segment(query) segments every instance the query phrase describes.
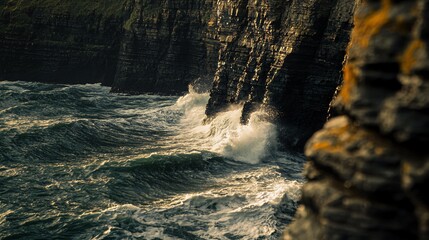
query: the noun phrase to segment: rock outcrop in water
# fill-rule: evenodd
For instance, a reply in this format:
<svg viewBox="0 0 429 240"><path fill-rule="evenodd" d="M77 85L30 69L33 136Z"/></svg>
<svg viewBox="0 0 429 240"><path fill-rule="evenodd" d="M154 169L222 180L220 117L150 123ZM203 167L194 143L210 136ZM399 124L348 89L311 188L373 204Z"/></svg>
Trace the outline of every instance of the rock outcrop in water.
<svg viewBox="0 0 429 240"><path fill-rule="evenodd" d="M429 184L429 96L429 1L425 0L396 1L392 0L366 0L361 5L355 16L355 26L349 51L348 62L344 68L344 84L335 104L341 115L330 120L321 131L315 134L306 146L306 154L309 159L306 169L307 184L303 187L302 204L298 211L296 219L285 235L285 239L429 239L429 201L427 188Z"/></svg>
<svg viewBox="0 0 429 240"><path fill-rule="evenodd" d="M214 82L207 113L210 117L235 103L243 104L243 122L247 122L249 114L260 105L267 109L272 109L286 130L281 135L287 145L300 145L325 122L327 109L337 86L341 81L341 69L352 23L352 12L354 8L354 0L250 0L228 1L202 0L120 0L116 1L86 0L74 3L70 1L44 0L14 1L9 0L0 2L2 8L0 16L0 79L73 83L87 83L100 82L111 87L116 92L140 93L144 92L173 93L185 92L190 81Z"/></svg>

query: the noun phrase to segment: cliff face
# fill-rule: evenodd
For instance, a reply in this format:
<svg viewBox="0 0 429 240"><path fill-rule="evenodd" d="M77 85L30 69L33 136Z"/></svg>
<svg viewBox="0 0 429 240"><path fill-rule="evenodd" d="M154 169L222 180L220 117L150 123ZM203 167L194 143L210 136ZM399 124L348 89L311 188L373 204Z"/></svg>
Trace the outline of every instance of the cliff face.
<svg viewBox="0 0 429 240"><path fill-rule="evenodd" d="M137 93L147 92L176 93L186 91L189 83L198 78L212 78L217 65L218 44L211 32L209 21L215 5L214 1L168 0L161 1L143 0L88 0L78 1L39 0L17 1L8 0L0 2L1 11L0 16L0 79L13 80L73 83L93 83L98 82L113 86L113 91Z"/></svg>
<svg viewBox="0 0 429 240"><path fill-rule="evenodd" d="M41 0L15 1L0 1L0 80L15 80L70 83L91 83L100 82L108 85L112 83L116 67L116 58L119 47L119 41L122 29L123 1L65 1Z"/></svg>
<svg viewBox="0 0 429 240"><path fill-rule="evenodd" d="M307 143L306 154L309 159L306 169L307 184L303 187L302 206L299 208L296 221L290 226L284 239L429 239L429 201L427 189L429 182L429 154L427 149L429 139L429 0L395 1L391 0L367 1L362 3L355 15L355 28L352 35L348 61L344 69L344 84L335 104L342 115L331 120Z"/></svg>
<svg viewBox="0 0 429 240"><path fill-rule="evenodd" d="M329 105L336 88L341 81L341 70L346 47L349 41L349 33L352 26L352 14L354 6L354 0L338 1L324 0L286 1L281 0L259 1L240 1L225 1L218 5L218 15L217 30L221 44L219 63L215 76L214 83L206 113L211 117L231 104L244 103L242 119L244 123L252 111L260 106L271 110L284 128L281 135L285 145L301 145L313 133L323 125Z"/></svg>
<svg viewBox="0 0 429 240"><path fill-rule="evenodd" d="M130 17L125 23L125 31L120 50L116 77L113 86L113 91L124 92L161 92L165 93L186 92L189 83L197 78L212 79L217 64L218 52L218 43L212 33L213 26L208 23L216 4L213 0L165 0L159 1L141 0L133 2L130 8Z"/></svg>

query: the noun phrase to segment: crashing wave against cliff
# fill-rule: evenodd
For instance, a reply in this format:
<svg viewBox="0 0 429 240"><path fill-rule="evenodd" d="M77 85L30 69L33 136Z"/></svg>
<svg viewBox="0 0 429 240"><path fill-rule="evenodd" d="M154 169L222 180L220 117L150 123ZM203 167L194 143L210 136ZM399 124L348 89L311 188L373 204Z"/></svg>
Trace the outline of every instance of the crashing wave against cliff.
<svg viewBox="0 0 429 240"><path fill-rule="evenodd" d="M302 146L306 139L324 123L330 100L341 79L340 71L352 24L353 0L312 0L298 1L268 0L258 1L248 0L232 1L196 0L164 0L80 1L77 5L53 0L9 1L0 2L4 6L0 14L0 64L2 68L0 79L74 83L90 83L99 82L112 87L112 91L132 93L150 92L171 94L186 92L188 84L196 79L214 82L206 112L211 117L235 104L243 104L241 121L246 123L253 112L261 107L277 114L276 120L285 130L279 135L285 145Z"/></svg>

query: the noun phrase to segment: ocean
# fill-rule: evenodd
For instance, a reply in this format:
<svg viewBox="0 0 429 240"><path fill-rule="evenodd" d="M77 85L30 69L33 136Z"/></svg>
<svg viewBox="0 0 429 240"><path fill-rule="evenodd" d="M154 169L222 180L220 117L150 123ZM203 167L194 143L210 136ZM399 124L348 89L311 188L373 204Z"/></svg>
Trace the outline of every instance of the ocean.
<svg viewBox="0 0 429 240"><path fill-rule="evenodd" d="M304 181L301 173L305 160L302 154L280 149L276 139L275 125L266 121L265 113L261 110L253 114L248 125L240 125L241 106L233 106L213 119L207 121L204 112L210 94L191 91L184 96L130 95L108 93L110 88L96 84L84 85L56 85L40 83L1 81L0 86L0 239L277 239L292 218L300 197L300 188Z"/></svg>

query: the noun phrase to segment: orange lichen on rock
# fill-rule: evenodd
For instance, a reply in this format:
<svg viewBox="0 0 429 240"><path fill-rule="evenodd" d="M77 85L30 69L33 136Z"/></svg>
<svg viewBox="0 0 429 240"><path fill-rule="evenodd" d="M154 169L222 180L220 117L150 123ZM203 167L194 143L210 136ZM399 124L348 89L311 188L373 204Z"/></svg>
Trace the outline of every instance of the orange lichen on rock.
<svg viewBox="0 0 429 240"><path fill-rule="evenodd" d="M380 9L364 17L355 17L355 27L352 36L352 40L353 44L358 44L362 47L367 47L371 39L374 35L380 31L380 29L388 23L392 5L390 0L382 0L382 3Z"/></svg>
<svg viewBox="0 0 429 240"><path fill-rule="evenodd" d="M370 151L373 156L380 156L387 153L388 143L379 138L370 130L360 128L348 121L345 125L339 121L330 121L331 126L325 125L324 129L318 132L309 143L306 149L307 156L315 156L320 154L324 155L328 154L334 156L340 154L350 154L353 150L355 155L359 149L365 150L363 154L365 154ZM350 146L354 146L352 150L347 149ZM338 123L338 126L333 125Z"/></svg>
<svg viewBox="0 0 429 240"><path fill-rule="evenodd" d="M353 128L351 128L351 126L347 124L347 125L336 127L328 128L321 131L320 139L317 141L311 142L307 148L311 151L319 152L317 151L330 152L339 152L344 151L343 146L341 139L341 136L346 137L348 140L354 134L348 134L353 132Z"/></svg>
<svg viewBox="0 0 429 240"><path fill-rule="evenodd" d="M215 25L216 21L214 19L210 19L208 23L208 26L211 27Z"/></svg>
<svg viewBox="0 0 429 240"><path fill-rule="evenodd" d="M342 149L342 148L338 146L334 146L331 141L319 141L310 146L313 151L329 151L327 152L341 151Z"/></svg>
<svg viewBox="0 0 429 240"><path fill-rule="evenodd" d="M340 93L341 101L346 104L350 102L352 89L356 86L357 82L357 71L358 71L354 65L350 63L347 63L344 67L344 82Z"/></svg>
<svg viewBox="0 0 429 240"><path fill-rule="evenodd" d="M406 74L410 74L413 68L413 67L417 61L416 57L416 53L421 50L425 47L425 43L421 40L419 39L415 39L409 44L402 57L400 63L401 61L401 68L402 72Z"/></svg>

